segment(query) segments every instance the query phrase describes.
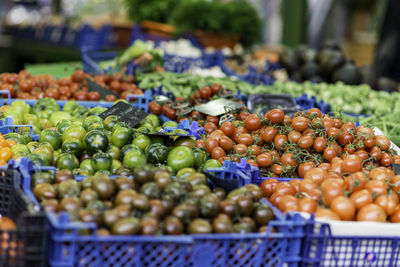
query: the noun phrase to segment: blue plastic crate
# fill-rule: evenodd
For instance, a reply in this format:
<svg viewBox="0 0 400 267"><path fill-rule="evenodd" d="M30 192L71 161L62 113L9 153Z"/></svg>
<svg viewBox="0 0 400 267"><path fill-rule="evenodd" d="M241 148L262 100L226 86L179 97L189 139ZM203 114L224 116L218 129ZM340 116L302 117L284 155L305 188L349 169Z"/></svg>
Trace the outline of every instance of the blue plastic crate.
<svg viewBox="0 0 400 267"><path fill-rule="evenodd" d="M191 124L189 120L183 120L183 121L179 123L177 127L166 127L163 129L165 133L166 132L172 132L177 129L181 129L185 131L190 135L195 137L196 139L200 139L201 135L205 134L204 133L204 129L203 127L199 127L198 123L195 121L194 120Z"/></svg>
<svg viewBox="0 0 400 267"><path fill-rule="evenodd" d="M302 266L334 267L351 266L390 266L388 267L400 266L400 259L399 255L400 243L400 235L394 232L392 236L358 236L340 236L332 235L331 227L328 223L316 222L314 216L308 221L305 228L305 236L303 244L303 253Z"/></svg>
<svg viewBox="0 0 400 267"><path fill-rule="evenodd" d="M0 133L3 135L9 133L18 133L20 130L20 128L30 128L30 135L33 136L34 136L32 126L30 125L13 125L12 120L11 118L7 117L3 120L0 120Z"/></svg>
<svg viewBox="0 0 400 267"><path fill-rule="evenodd" d="M70 222L68 214L61 212L58 216L52 213L47 213L50 231L48 256L50 266L169 266L191 266L195 267L220 266L277 266L297 266L300 261L301 242L305 221L298 215L285 216L278 210L266 201L274 211L276 219L270 222L267 233L235 234L217 234L195 235L165 236L113 236L103 237L97 235L97 229L95 223L84 223ZM23 178L22 188L31 201L38 203L30 189L31 179L31 174L37 171L48 169L34 169L30 161L19 164ZM79 235L79 229L90 229L91 235ZM278 230L278 232L271 232L272 227Z"/></svg>
<svg viewBox="0 0 400 267"><path fill-rule="evenodd" d="M320 109L323 114L328 114L331 110L331 109L330 105L322 100L318 101L317 101L315 96L311 96L310 98L307 94L304 94L299 97L296 97L296 102L301 108L306 109L316 108Z"/></svg>

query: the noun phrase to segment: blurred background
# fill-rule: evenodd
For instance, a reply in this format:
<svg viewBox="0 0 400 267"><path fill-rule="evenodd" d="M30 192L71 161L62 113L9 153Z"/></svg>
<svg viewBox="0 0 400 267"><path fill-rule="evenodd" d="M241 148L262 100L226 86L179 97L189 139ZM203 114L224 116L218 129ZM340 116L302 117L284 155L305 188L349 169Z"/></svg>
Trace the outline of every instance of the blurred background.
<svg viewBox="0 0 400 267"><path fill-rule="evenodd" d="M326 0L322 1L312 0L217 0L211 1L199 0L22 0L0 0L0 72L17 72L31 64L57 62L80 62L82 49L122 49L128 47L142 33L150 33L163 38L174 38L187 35L203 47L216 49L229 48L234 52L249 51L257 57L263 57L280 62L294 80L315 79L332 80L332 70L343 63L350 73L357 67L357 74L369 71L375 75L384 76L396 81L400 80L399 71L394 66L397 58L398 36L396 12L398 8L397 1L383 0ZM360 78L349 77L349 84L358 83ZM304 73L298 72L301 67Z"/></svg>

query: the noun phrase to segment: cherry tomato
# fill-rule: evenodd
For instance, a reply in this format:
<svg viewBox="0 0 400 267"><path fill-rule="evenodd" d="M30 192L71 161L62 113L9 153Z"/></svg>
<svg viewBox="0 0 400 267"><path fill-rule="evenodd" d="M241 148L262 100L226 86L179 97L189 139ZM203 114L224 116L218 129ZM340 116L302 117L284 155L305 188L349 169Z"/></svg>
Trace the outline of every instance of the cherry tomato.
<svg viewBox="0 0 400 267"><path fill-rule="evenodd" d="M273 161L272 155L269 153L263 153L259 155L258 155L256 159L260 167L267 167L271 165Z"/></svg>
<svg viewBox="0 0 400 267"><path fill-rule="evenodd" d="M204 140L199 139L199 140L196 141L196 147L201 148L205 148L205 144Z"/></svg>
<svg viewBox="0 0 400 267"><path fill-rule="evenodd" d="M286 135L276 135L274 139L274 144L275 148L279 150L283 150L285 145L286 145L288 140Z"/></svg>
<svg viewBox="0 0 400 267"><path fill-rule="evenodd" d="M329 207L332 202L336 197L340 196L344 196L344 187L342 186L338 183L337 184L332 182L329 185L322 188L323 196L323 202L325 206ZM333 179L333 181L338 181L335 179Z"/></svg>
<svg viewBox="0 0 400 267"><path fill-rule="evenodd" d="M292 185L295 190L296 193L300 192L299 191L299 185L302 180L298 179L292 179L294 180L290 180L289 183L290 184Z"/></svg>
<svg viewBox="0 0 400 267"><path fill-rule="evenodd" d="M396 209L396 207L399 203L398 204L398 199L397 197L397 202L395 198L391 197L388 195L380 195L382 196L378 196L375 200L374 203L381 207L385 212L387 216L390 216L395 213Z"/></svg>
<svg viewBox="0 0 400 267"><path fill-rule="evenodd" d="M214 139L210 138L206 140L205 144L205 148L208 153L211 153L214 148L218 146L218 141Z"/></svg>
<svg viewBox="0 0 400 267"><path fill-rule="evenodd" d="M378 205L374 204L368 204L364 206L358 211L357 217L357 221L370 221L381 222L385 222L387 216L383 208Z"/></svg>
<svg viewBox="0 0 400 267"><path fill-rule="evenodd" d="M332 220L340 220L340 217L336 213L329 209L320 209L315 212L315 217L318 218Z"/></svg>
<svg viewBox="0 0 400 267"><path fill-rule="evenodd" d="M316 137L314 141L313 147L315 151L319 153L323 151L324 151L324 148L325 150L327 144L327 140L323 137Z"/></svg>
<svg viewBox="0 0 400 267"><path fill-rule="evenodd" d="M342 164L343 171L346 173L352 173L357 172L362 170L362 161L360 157L356 155L348 155L344 160Z"/></svg>
<svg viewBox="0 0 400 267"><path fill-rule="evenodd" d="M216 125L218 125L219 120L218 117L212 116L207 116L206 119L208 122L211 122L215 124Z"/></svg>
<svg viewBox="0 0 400 267"><path fill-rule="evenodd" d="M235 127L233 123L231 122L225 122L221 125L220 130L222 130L225 134L226 136L231 137L233 136L231 135L233 135L235 131Z"/></svg>
<svg viewBox="0 0 400 267"><path fill-rule="evenodd" d="M284 117L285 115L283 111L279 109L272 109L267 113L263 116L267 119L272 123L275 124L279 124L283 122L284 121Z"/></svg>
<svg viewBox="0 0 400 267"><path fill-rule="evenodd" d="M347 176L344 181L345 181L346 190L347 190L350 192L355 192L364 188L366 183L367 183L367 179L366 175L362 172L357 172Z"/></svg>
<svg viewBox="0 0 400 267"><path fill-rule="evenodd" d="M285 153L281 156L280 161L283 165L297 166L298 163L293 159L293 154L289 152L287 153Z"/></svg>
<svg viewBox="0 0 400 267"><path fill-rule="evenodd" d="M357 211L358 210L365 205L373 203L372 193L365 189L361 189L363 190L356 191L351 194L349 198L353 203Z"/></svg>
<svg viewBox="0 0 400 267"><path fill-rule="evenodd" d="M247 112L241 112L238 117L239 120L244 121L250 114Z"/></svg>
<svg viewBox="0 0 400 267"><path fill-rule="evenodd" d="M233 142L231 138L230 140L230 138L226 136L222 136L222 138L221 136L218 142L219 146L221 146L224 150L226 152L231 151L233 147Z"/></svg>
<svg viewBox="0 0 400 267"><path fill-rule="evenodd" d="M115 96L111 94L110 94L105 97L105 101L114 102L117 100Z"/></svg>
<svg viewBox="0 0 400 267"><path fill-rule="evenodd" d="M297 211L299 202L297 198L291 195L285 195L279 200L278 204L278 207L281 211L285 213L291 211Z"/></svg>
<svg viewBox="0 0 400 267"><path fill-rule="evenodd" d="M299 175L300 178L304 178L305 174L311 169L312 169L316 167L315 163L311 161L309 161L301 163L298 167L298 171L297 171Z"/></svg>
<svg viewBox="0 0 400 267"><path fill-rule="evenodd" d="M309 179L318 184L319 185L321 184L324 179L324 177L327 173L328 172L318 167L315 168L313 168L307 171L304 176L304 179Z"/></svg>
<svg viewBox="0 0 400 267"><path fill-rule="evenodd" d="M315 116L319 118L323 117L322 116L322 111L321 113L320 109L316 108L312 108L310 109L306 112L312 116Z"/></svg>
<svg viewBox="0 0 400 267"><path fill-rule="evenodd" d="M371 156L375 158L376 161L380 161L381 157L382 157L382 153L381 149L377 146L373 146L373 147L368 150L370 151L368 151Z"/></svg>
<svg viewBox="0 0 400 267"><path fill-rule="evenodd" d="M329 137L335 138L334 139L334 140L338 140L336 139L338 138L340 134L340 130L338 128L332 127L328 129L326 133L328 138Z"/></svg>
<svg viewBox="0 0 400 267"><path fill-rule="evenodd" d="M267 126L269 127L265 128L262 134L262 138L264 142L269 142L273 141L278 133L278 131L275 127L271 126Z"/></svg>
<svg viewBox="0 0 400 267"><path fill-rule="evenodd" d="M288 136L288 140L292 143L297 144L299 140L302 136L302 134L300 132L293 130L289 132Z"/></svg>
<svg viewBox="0 0 400 267"><path fill-rule="evenodd" d="M204 126L204 130L208 133L210 134L212 132L218 128L213 122L207 122Z"/></svg>
<svg viewBox="0 0 400 267"><path fill-rule="evenodd" d="M245 120L245 128L250 131L255 131L261 128L262 124L261 119L255 114L250 114Z"/></svg>
<svg viewBox="0 0 400 267"><path fill-rule="evenodd" d="M315 200L308 198L303 198L299 200L298 205L298 211L301 212L306 212L310 214L313 213L315 213L317 209L317 203Z"/></svg>
<svg viewBox="0 0 400 267"><path fill-rule="evenodd" d="M390 147L391 143L389 138L385 136L381 135L377 135L376 137L375 135L375 141L377 146L383 151L388 150Z"/></svg>
<svg viewBox="0 0 400 267"><path fill-rule="evenodd" d="M92 91L94 92L90 92L87 94L88 100L92 101L96 101L100 100L100 94L98 92Z"/></svg>
<svg viewBox="0 0 400 267"><path fill-rule="evenodd" d="M391 166L393 163L394 162L393 158L390 153L382 153L382 158L381 156L380 164L384 166Z"/></svg>
<svg viewBox="0 0 400 267"><path fill-rule="evenodd" d="M331 202L330 206L331 210L337 214L340 218L342 220L351 220L354 218L356 209L355 210L355 206L352 201L348 198L344 196L338 196Z"/></svg>
<svg viewBox="0 0 400 267"><path fill-rule="evenodd" d="M278 206L278 204L280 200L284 195L283 193L278 192L274 192L270 197L269 201L275 206Z"/></svg>
<svg viewBox="0 0 400 267"><path fill-rule="evenodd" d="M388 193L388 188L387 184L383 181L379 180L369 180L365 185L365 189L371 192L374 196L384 195Z"/></svg>
<svg viewBox="0 0 400 267"><path fill-rule="evenodd" d="M219 91L223 89L222 85L220 84L216 84L218 83L211 85L211 87L210 87L212 91L213 94L217 94Z"/></svg>
<svg viewBox="0 0 400 267"><path fill-rule="evenodd" d="M371 180L380 180L385 182L389 182L391 177L389 177L389 174L386 168L382 167L378 167L371 170L370 171L368 175Z"/></svg>
<svg viewBox="0 0 400 267"><path fill-rule="evenodd" d="M255 156L259 156L257 155L261 154L261 148L257 145L252 145L250 148L251 154Z"/></svg>
<svg viewBox="0 0 400 267"><path fill-rule="evenodd" d="M299 184L299 190L300 192L304 192L306 193L311 190L314 189L318 189L318 184L317 184L311 180L302 180Z"/></svg>
<svg viewBox="0 0 400 267"><path fill-rule="evenodd" d="M314 142L313 137L307 135L303 135L299 140L298 143L299 147L305 149L312 147Z"/></svg>
<svg viewBox="0 0 400 267"><path fill-rule="evenodd" d="M218 146L213 148L211 154L213 159L218 159L225 156L226 155L224 150L220 147Z"/></svg>
<svg viewBox="0 0 400 267"><path fill-rule="evenodd" d="M291 195L293 196L296 192L293 186L287 182L280 182L275 188L275 192L278 192L287 195Z"/></svg>
<svg viewBox="0 0 400 267"><path fill-rule="evenodd" d="M270 166L271 171L277 175L280 175L283 171L283 166L282 166L278 164L272 164L271 168Z"/></svg>
<svg viewBox="0 0 400 267"><path fill-rule="evenodd" d="M333 158L337 157L338 154L335 148L331 147L328 147L324 149L323 155L326 160L330 162L331 162Z"/></svg>
<svg viewBox="0 0 400 267"><path fill-rule="evenodd" d="M201 98L206 99L210 97L211 97L212 93L212 91L210 87L208 86L205 86L201 87L199 91L200 95Z"/></svg>
<svg viewBox="0 0 400 267"><path fill-rule="evenodd" d="M236 154L245 155L247 152L247 146L243 144L238 144L234 146L234 150Z"/></svg>
<svg viewBox="0 0 400 267"><path fill-rule="evenodd" d="M253 145L253 141L254 141L252 136L251 135L247 133L242 133L244 134L240 134L237 139L237 143L246 145L247 146L251 145L252 143Z"/></svg>
<svg viewBox="0 0 400 267"><path fill-rule="evenodd" d="M301 132L305 131L308 127L309 120L305 117L300 116L292 119L291 126L292 124L293 129L299 132Z"/></svg>
<svg viewBox="0 0 400 267"><path fill-rule="evenodd" d="M277 184L279 183L278 180L271 178L263 181L260 186L262 190L267 197L271 196L274 192Z"/></svg>

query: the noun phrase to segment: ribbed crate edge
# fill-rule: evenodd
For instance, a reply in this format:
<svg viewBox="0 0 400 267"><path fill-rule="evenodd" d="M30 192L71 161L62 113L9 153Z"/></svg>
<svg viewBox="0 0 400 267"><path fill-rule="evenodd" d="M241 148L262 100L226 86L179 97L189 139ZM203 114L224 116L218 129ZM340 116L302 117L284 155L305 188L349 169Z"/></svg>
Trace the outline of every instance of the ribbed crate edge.
<svg viewBox="0 0 400 267"><path fill-rule="evenodd" d="M78 261L75 258L79 244L87 242L95 242L99 250L101 242L128 242L133 245L139 243L144 246L148 243L156 243L161 246L163 242L172 243L176 245L180 244L191 245L192 249L190 253L191 258L195 257L195 261L193 266L211 266L207 258L203 259L198 257L205 248L204 246L210 242L228 242L232 245L241 240L251 241L262 240L255 243L265 248L272 242L271 239L274 239L281 244L278 253L280 255L271 254L270 257L279 258L277 266L281 266L285 263L289 266L297 266L299 259L289 247L290 242L299 243L302 237L292 231L297 227L302 227L303 221L300 217L275 221L271 221L267 233L235 234L220 234L172 236L153 237L133 236L120 236L100 237L95 235L83 236L78 234L78 229L93 229L96 234L96 226L92 223L70 223L68 215L64 213L57 216L54 214L46 214L50 225L52 247L49 256L49 261L52 266L72 266ZM59 254L64 259L56 258L52 258L50 254L60 253L63 246L58 243L66 243L71 244L68 248L71 256ZM30 176L23 177L25 186L24 191L33 202L34 195L30 193ZM29 170L32 166L22 164L20 167L25 168L24 172L29 174ZM271 232L271 227L275 227L281 231L276 233ZM263 266L259 258L257 266ZM288 254L288 251L292 251L292 254ZM185 265L188 262L184 261Z"/></svg>

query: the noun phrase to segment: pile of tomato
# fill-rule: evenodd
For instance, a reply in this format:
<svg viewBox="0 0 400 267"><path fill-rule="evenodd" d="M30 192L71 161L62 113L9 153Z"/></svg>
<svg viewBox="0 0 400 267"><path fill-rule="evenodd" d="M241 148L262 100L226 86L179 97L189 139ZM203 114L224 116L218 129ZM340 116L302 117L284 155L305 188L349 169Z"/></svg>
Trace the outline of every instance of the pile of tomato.
<svg viewBox="0 0 400 267"><path fill-rule="evenodd" d="M230 119L225 121L220 117L208 116L204 114L190 114L190 119L198 121L205 128L205 134L202 139L196 141L197 147L204 149L210 157L222 163L227 160L238 162L245 157L247 163L259 168L263 177L281 177L294 178L289 182L282 182L274 178L266 178L261 185L266 197L283 212L295 211L311 213L315 213L316 217L338 220L345 220L391 222L400 222L400 175L396 175L392 167L392 163L400 164L400 156L392 149L390 139L383 135L376 135L372 129L364 126L357 126L351 122L344 122L342 118L324 114L318 109L314 108L307 111L300 111L290 117L281 110L273 109L261 117L244 108L238 111L229 113ZM190 97L192 104L198 103L197 99L209 100L221 87L214 85L210 87L204 87Z"/></svg>
<svg viewBox="0 0 400 267"><path fill-rule="evenodd" d="M71 76L63 78L57 79L49 75L38 75L32 76L25 69L17 73L2 73L0 76L0 90L9 90L11 98L26 99L41 99L47 97L60 100L98 101L102 99L97 91L89 91L86 83L85 78L92 80L102 86L120 95L120 99L126 99L127 94L143 94L143 91L139 89L134 82L135 80L132 75L125 75L121 73L103 74L95 76L85 73L81 70L76 70ZM117 101L116 97L112 94L108 94L103 100L108 101Z"/></svg>

